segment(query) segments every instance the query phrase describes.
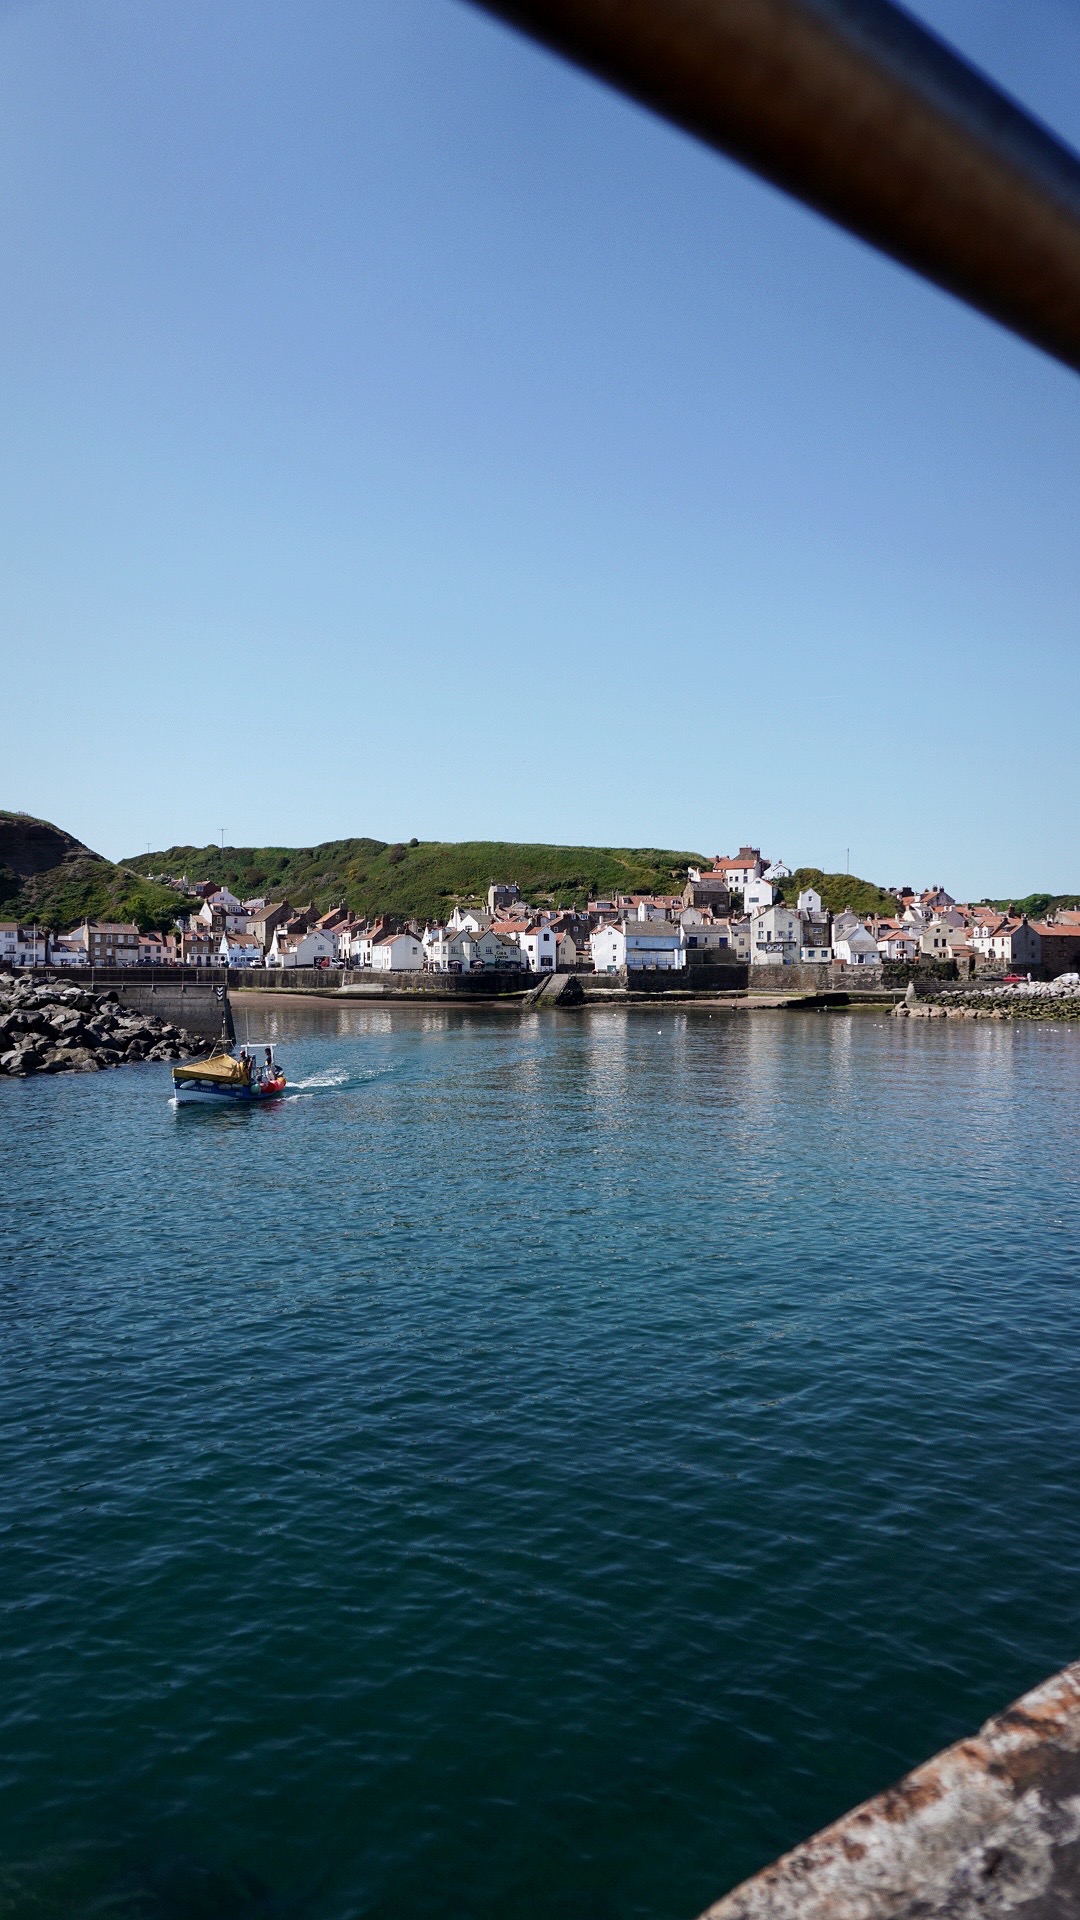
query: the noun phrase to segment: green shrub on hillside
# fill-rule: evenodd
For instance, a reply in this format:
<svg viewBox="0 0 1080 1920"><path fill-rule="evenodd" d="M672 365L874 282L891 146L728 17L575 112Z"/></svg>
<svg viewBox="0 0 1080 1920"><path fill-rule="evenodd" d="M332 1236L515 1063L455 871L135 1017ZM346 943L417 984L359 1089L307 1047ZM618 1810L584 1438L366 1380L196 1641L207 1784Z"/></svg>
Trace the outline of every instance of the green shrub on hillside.
<svg viewBox="0 0 1080 1920"><path fill-rule="evenodd" d="M896 897L873 883L845 873L828 873L812 868L801 868L794 871L791 878L780 883L777 890L780 898L793 905L801 891L813 889L820 895L824 908L833 914L848 909L861 916L871 915L892 916L897 910Z"/></svg>
<svg viewBox="0 0 1080 1920"><path fill-rule="evenodd" d="M986 899L980 903L1004 914L1011 910L1035 920L1041 920L1056 910L1080 907L1080 895L1067 895L1055 896L1041 891L1021 898L994 900Z"/></svg>
<svg viewBox="0 0 1080 1920"><path fill-rule="evenodd" d="M441 843L416 841L389 843L361 838L326 843L313 848L234 848L178 846L132 859L129 866L139 871L187 875L193 882L208 880L250 897L249 875L257 869L262 875L256 890L273 898L286 894L295 906L312 902L322 910L341 901L358 914L384 913L430 920L445 918L455 904L483 901L491 881L516 882L526 900L535 904L580 907L597 894L682 890L688 864L699 864L703 857L693 852L657 849L615 849L490 842Z"/></svg>

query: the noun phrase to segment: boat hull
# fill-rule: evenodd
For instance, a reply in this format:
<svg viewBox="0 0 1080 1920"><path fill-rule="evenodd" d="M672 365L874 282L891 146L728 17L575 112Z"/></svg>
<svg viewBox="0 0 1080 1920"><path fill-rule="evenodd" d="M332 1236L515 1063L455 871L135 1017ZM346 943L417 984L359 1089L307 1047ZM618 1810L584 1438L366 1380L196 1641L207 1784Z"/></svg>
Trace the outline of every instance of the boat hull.
<svg viewBox="0 0 1080 1920"><path fill-rule="evenodd" d="M227 1104L240 1105L259 1104L280 1097L286 1088L284 1078L267 1086L260 1085L248 1087L186 1079L182 1081L174 1081L174 1100L177 1105L198 1105L202 1106Z"/></svg>

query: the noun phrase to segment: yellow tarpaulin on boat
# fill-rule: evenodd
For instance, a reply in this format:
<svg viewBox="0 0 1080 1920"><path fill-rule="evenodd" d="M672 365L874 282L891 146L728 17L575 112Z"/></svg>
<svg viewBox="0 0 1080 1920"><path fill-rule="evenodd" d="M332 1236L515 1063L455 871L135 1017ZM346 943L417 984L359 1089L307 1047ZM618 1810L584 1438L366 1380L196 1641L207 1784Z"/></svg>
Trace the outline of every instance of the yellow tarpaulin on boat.
<svg viewBox="0 0 1080 1920"><path fill-rule="evenodd" d="M202 1061L174 1067L173 1072L174 1081L196 1080L211 1081L219 1084L243 1086L250 1083L250 1066L246 1067L240 1060L224 1053L212 1056Z"/></svg>

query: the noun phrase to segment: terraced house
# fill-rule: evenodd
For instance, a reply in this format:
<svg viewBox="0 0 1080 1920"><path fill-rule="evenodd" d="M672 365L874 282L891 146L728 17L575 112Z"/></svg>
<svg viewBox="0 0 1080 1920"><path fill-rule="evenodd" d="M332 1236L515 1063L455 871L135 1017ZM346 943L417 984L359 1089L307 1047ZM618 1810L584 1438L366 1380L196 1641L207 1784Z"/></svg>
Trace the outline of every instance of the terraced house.
<svg viewBox="0 0 1080 1920"><path fill-rule="evenodd" d="M98 967L115 967L138 966L140 956L140 931L135 923L84 922L75 932L75 936L86 949L90 966Z"/></svg>

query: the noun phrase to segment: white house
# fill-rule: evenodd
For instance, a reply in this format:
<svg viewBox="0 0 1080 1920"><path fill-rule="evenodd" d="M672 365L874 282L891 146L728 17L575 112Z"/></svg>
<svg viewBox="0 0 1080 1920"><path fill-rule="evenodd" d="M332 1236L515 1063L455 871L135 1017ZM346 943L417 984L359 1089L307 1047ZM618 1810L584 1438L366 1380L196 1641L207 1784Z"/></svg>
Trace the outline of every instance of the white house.
<svg viewBox="0 0 1080 1920"><path fill-rule="evenodd" d="M210 929L216 923L220 928L223 918L226 931L249 932L252 916L237 897L227 889L220 889L205 900L197 915L198 922Z"/></svg>
<svg viewBox="0 0 1080 1920"><path fill-rule="evenodd" d="M821 897L815 889L809 888L800 892L797 899L796 908L799 914L815 919L820 919L823 913L823 905Z"/></svg>
<svg viewBox="0 0 1080 1920"><path fill-rule="evenodd" d="M861 920L849 910L833 918L833 950L835 959L842 965L853 966L876 965L880 960L876 939L869 933Z"/></svg>
<svg viewBox="0 0 1080 1920"><path fill-rule="evenodd" d="M0 922L0 968L29 967L46 964L48 953L48 936L46 930L27 926L14 921Z"/></svg>
<svg viewBox="0 0 1080 1920"><path fill-rule="evenodd" d="M484 932L492 926L492 915L484 910L475 908L464 908L459 905L454 907L447 922L448 927L455 931Z"/></svg>
<svg viewBox="0 0 1080 1920"><path fill-rule="evenodd" d="M550 925L541 922L533 924L518 935L518 944L528 966L534 972L556 970L556 937Z"/></svg>
<svg viewBox="0 0 1080 1920"><path fill-rule="evenodd" d="M1041 964L1042 946L1041 937L1028 922L1026 916L1019 920L1006 917L992 935L990 944L992 958L1009 967L1028 967Z"/></svg>
<svg viewBox="0 0 1080 1920"><path fill-rule="evenodd" d="M472 968L474 935L464 930L437 926L426 929L421 942L423 954L432 970L443 972L468 972Z"/></svg>
<svg viewBox="0 0 1080 1920"><path fill-rule="evenodd" d="M722 875L731 891L741 891L753 881L761 877L764 867L759 849L743 845L736 856L730 858L718 856L714 859L713 874Z"/></svg>
<svg viewBox="0 0 1080 1920"><path fill-rule="evenodd" d="M791 877L791 869L781 859L771 863L765 870L763 876L765 880L773 882L786 879Z"/></svg>
<svg viewBox="0 0 1080 1920"><path fill-rule="evenodd" d="M590 941L594 970L598 972L616 972L625 967L631 969L678 969L686 966L686 952L682 945L682 928L669 924L629 919L620 925L604 925L591 933Z"/></svg>
<svg viewBox="0 0 1080 1920"><path fill-rule="evenodd" d="M300 936L286 934L283 925L274 929L270 946L265 955L265 965L270 968L296 967L297 963L295 954Z"/></svg>
<svg viewBox="0 0 1080 1920"><path fill-rule="evenodd" d="M712 913L697 907L691 906L683 909L678 917L682 932L682 943L685 950L729 950L731 943L729 923L725 920L713 918Z"/></svg>
<svg viewBox="0 0 1080 1920"><path fill-rule="evenodd" d="M522 969L527 965L517 936L492 930L483 938L487 941L493 942L499 950L499 957L494 964L507 969Z"/></svg>
<svg viewBox="0 0 1080 1920"><path fill-rule="evenodd" d="M338 951L345 964L354 968L370 967L371 963L371 950L374 937L372 930L365 922L356 921L338 933Z"/></svg>
<svg viewBox="0 0 1080 1920"><path fill-rule="evenodd" d="M424 964L424 947L419 937L414 932L388 933L375 940L372 949L372 967L374 971L422 971Z"/></svg>
<svg viewBox="0 0 1080 1920"><path fill-rule="evenodd" d="M917 959L920 949L922 935L919 929L895 923L885 923L879 928L876 942L879 955L883 960L911 962Z"/></svg>
<svg viewBox="0 0 1080 1920"><path fill-rule="evenodd" d="M337 940L334 933L316 926L297 937L295 964L304 968L334 962L337 958Z"/></svg>
<svg viewBox="0 0 1080 1920"><path fill-rule="evenodd" d="M522 963L520 948L514 943L505 943L488 928L472 930L467 928L463 931L468 942L472 967L520 967Z"/></svg>
<svg viewBox="0 0 1080 1920"><path fill-rule="evenodd" d="M722 919L718 921L719 926L727 925L729 938L729 948L738 959L749 962L751 955L751 922L748 916L731 915L725 923Z"/></svg>
<svg viewBox="0 0 1080 1920"><path fill-rule="evenodd" d="M743 889L743 904L745 913L752 915L773 905L775 896L775 890L771 882L766 877L760 877L749 882Z"/></svg>
<svg viewBox="0 0 1080 1920"><path fill-rule="evenodd" d="M257 942L241 935L227 933L222 935L218 950L220 962L223 966L238 968L262 967L264 963L263 951Z"/></svg>
<svg viewBox="0 0 1080 1920"><path fill-rule="evenodd" d="M266 966L288 968L317 966L325 962L332 962L336 957L337 942L334 936L317 927L302 934L286 934L281 927L275 929L265 960Z"/></svg>
<svg viewBox="0 0 1080 1920"><path fill-rule="evenodd" d="M665 921L669 920L674 902L667 899L640 895L620 898L620 905L629 916L643 920L656 921Z"/></svg>
<svg viewBox="0 0 1080 1920"><path fill-rule="evenodd" d="M78 932L69 934L52 936L48 943L48 964L55 967L70 966L83 967L89 965L89 953Z"/></svg>
<svg viewBox="0 0 1080 1920"><path fill-rule="evenodd" d="M765 906L750 916L750 943L751 959L754 965L786 965L795 963L799 957L802 945L802 927L797 911L781 904Z"/></svg>
<svg viewBox="0 0 1080 1920"><path fill-rule="evenodd" d="M926 958L942 960L967 958L971 951L968 930L959 914L950 911L945 914L934 916L922 932L920 940L920 951Z"/></svg>

